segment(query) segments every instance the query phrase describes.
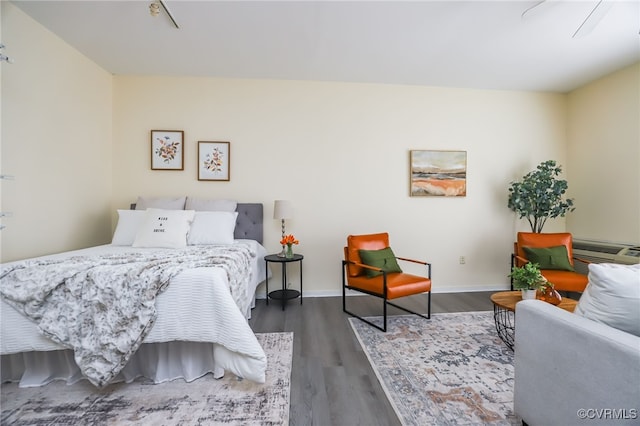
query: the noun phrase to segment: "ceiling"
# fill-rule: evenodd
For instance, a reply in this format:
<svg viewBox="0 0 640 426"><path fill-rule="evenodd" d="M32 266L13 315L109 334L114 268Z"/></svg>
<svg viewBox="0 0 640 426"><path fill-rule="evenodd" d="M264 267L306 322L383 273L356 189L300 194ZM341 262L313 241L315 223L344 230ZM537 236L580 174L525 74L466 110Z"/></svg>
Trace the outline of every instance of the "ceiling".
<svg viewBox="0 0 640 426"><path fill-rule="evenodd" d="M599 1L577 1L549 0L522 16L523 12L540 1L237 1L200 1L164 0L180 27L176 29L164 10L156 17L150 16L149 1L45 1L15 0L13 4L109 72L115 74L214 76L218 77L334 81L536 91L568 92L602 76L640 60L640 0L628 1L604 0L598 10L608 12L587 22L597 24L593 29L571 37ZM19 52L12 52L8 45L3 52L19 61Z"/></svg>

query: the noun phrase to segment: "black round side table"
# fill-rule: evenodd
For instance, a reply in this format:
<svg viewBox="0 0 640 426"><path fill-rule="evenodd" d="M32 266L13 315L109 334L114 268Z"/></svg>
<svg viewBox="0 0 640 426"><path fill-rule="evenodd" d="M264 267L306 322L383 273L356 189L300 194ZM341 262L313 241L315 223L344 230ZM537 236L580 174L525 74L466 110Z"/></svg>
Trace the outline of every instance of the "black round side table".
<svg viewBox="0 0 640 426"><path fill-rule="evenodd" d="M266 283L266 294L267 292L266 304L269 305L269 298L276 300L280 300L282 304L282 310L285 311L286 301L300 297L300 304L302 304L302 261L304 256L300 254L294 254L292 258L281 257L276 254L272 254L264 257L265 261L265 265L268 269L268 262L279 263L282 265L282 289L269 292L269 278L267 272ZM300 269L300 290L288 289L286 288L287 284L287 264L291 262L299 262L300 264L299 271Z"/></svg>

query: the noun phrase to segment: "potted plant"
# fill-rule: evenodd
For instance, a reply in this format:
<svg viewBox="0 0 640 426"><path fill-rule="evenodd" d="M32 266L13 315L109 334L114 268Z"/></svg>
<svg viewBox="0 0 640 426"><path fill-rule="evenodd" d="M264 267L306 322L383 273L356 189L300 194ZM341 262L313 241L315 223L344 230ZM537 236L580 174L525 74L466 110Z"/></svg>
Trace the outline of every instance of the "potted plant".
<svg viewBox="0 0 640 426"><path fill-rule="evenodd" d="M512 280L513 288L521 290L522 294L522 299L535 299L537 290L545 286L547 281L540 272L539 265L535 263L529 262L520 267L514 266L509 276Z"/></svg>
<svg viewBox="0 0 640 426"><path fill-rule="evenodd" d="M564 199L563 197L567 190L568 185L566 180L558 179L562 169L554 160L548 160L538 165L536 169L523 176L522 180L518 182L512 182L509 188L508 207L519 215L519 220L526 217L533 233L541 233L547 218L565 217L566 213L574 211L573 199Z"/></svg>

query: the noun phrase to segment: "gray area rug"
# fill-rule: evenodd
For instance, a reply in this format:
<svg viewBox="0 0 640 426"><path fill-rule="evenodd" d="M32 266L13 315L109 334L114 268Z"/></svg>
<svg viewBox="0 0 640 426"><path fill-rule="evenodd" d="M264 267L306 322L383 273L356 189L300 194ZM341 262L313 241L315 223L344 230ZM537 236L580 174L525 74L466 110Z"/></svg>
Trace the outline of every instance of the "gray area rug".
<svg viewBox="0 0 640 426"><path fill-rule="evenodd" d="M350 323L402 424L407 425L516 425L521 423L513 414L513 352L504 345L496 333L492 312L473 312L469 313L433 314L429 320L414 316L388 316L388 331L384 333L354 318L350 318ZM382 325L382 317L369 318Z"/></svg>
<svg viewBox="0 0 640 426"><path fill-rule="evenodd" d="M238 380L235 375L227 373L223 379L216 380L209 374L190 383L180 379L160 384L147 384L140 382L112 384L101 391L85 380L69 386L59 381L42 387L19 389L15 383L3 384L0 390L2 411L0 424L5 425L217 425L289 425L290 383L293 348L293 333L262 333L256 335L264 349L268 359L266 384L259 384L246 380Z"/></svg>

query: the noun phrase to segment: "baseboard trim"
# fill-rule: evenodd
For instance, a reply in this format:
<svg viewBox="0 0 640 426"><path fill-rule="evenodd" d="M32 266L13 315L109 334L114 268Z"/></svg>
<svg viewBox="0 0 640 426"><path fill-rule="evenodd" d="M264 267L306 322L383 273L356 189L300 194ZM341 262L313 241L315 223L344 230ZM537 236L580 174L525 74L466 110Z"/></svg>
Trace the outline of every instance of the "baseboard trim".
<svg viewBox="0 0 640 426"><path fill-rule="evenodd" d="M497 285L493 286L484 286L480 287L476 286L470 287L456 287L433 289L432 294L460 293L475 292L485 292L490 291L494 292L501 291L505 291L511 289L507 286L503 285ZM342 290L305 290L303 295L305 298L310 297L342 297ZM347 290L347 296L364 296L365 294L355 291ZM256 294L256 299L265 299L267 294L263 291Z"/></svg>

